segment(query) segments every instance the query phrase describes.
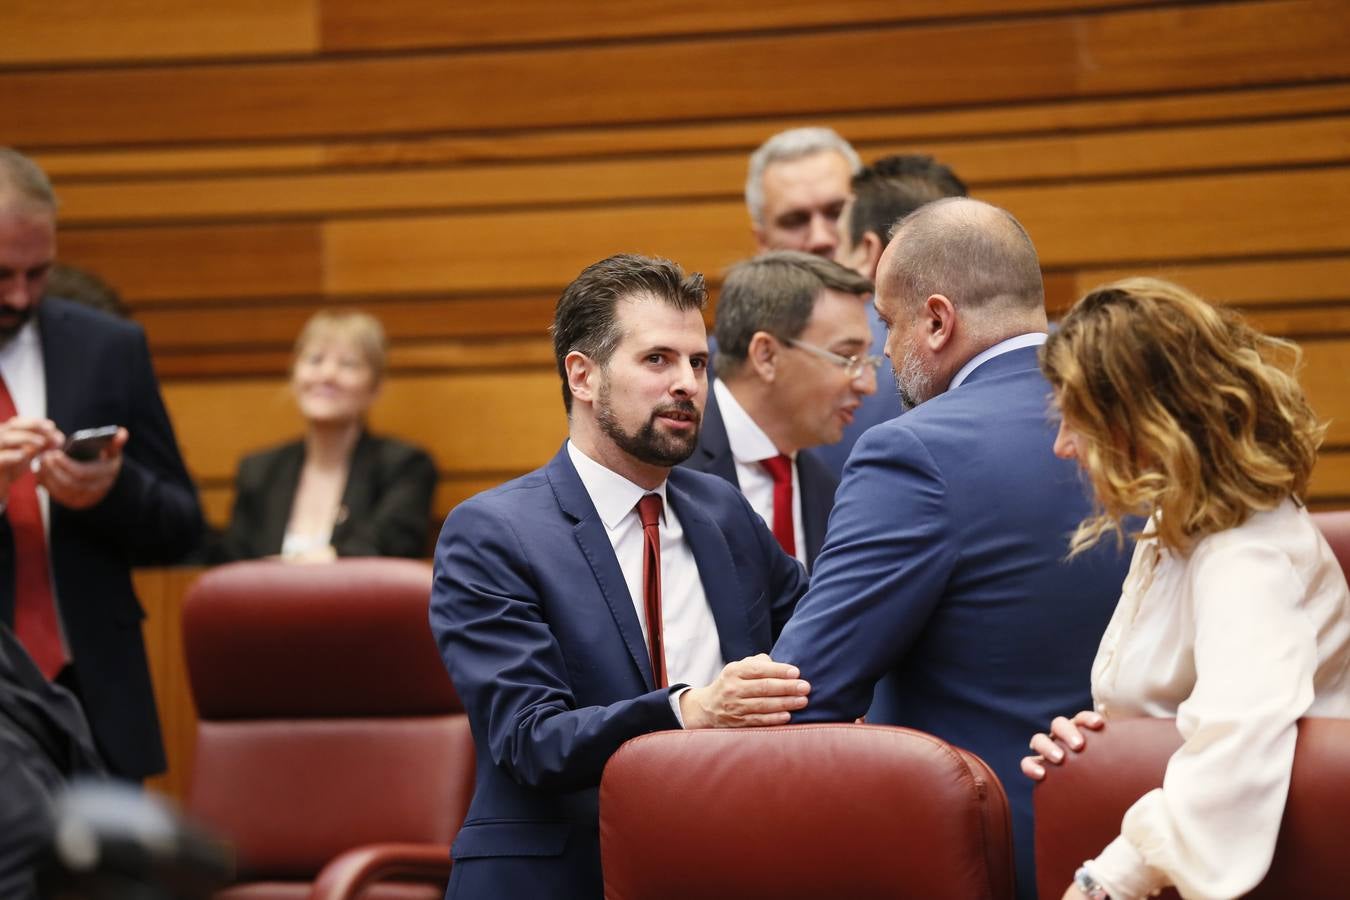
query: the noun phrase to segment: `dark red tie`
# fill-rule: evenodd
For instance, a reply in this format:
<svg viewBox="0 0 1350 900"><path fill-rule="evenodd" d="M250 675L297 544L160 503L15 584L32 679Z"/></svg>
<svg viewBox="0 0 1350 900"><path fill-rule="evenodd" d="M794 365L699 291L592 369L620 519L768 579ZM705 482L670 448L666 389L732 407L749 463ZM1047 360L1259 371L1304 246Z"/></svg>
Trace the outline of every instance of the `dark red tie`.
<svg viewBox="0 0 1350 900"><path fill-rule="evenodd" d="M645 494L638 502L637 506L644 533L643 572L643 587L645 608L648 627L648 645L652 666L653 677L658 687L668 687L664 652L661 601L661 572L659 524L662 506L661 496L654 494Z"/></svg>
<svg viewBox="0 0 1350 900"><path fill-rule="evenodd" d="M792 459L785 455L760 461L773 479L773 520L772 531L787 555L795 556L795 533L793 516Z"/></svg>
<svg viewBox="0 0 1350 900"><path fill-rule="evenodd" d="M45 534L36 488L36 478L29 468L10 484L6 513L12 534L15 563L15 597L14 632L44 675L50 679L60 672L67 660L61 639L50 576ZM15 406L4 380L0 377L0 421L6 421L17 415Z"/></svg>

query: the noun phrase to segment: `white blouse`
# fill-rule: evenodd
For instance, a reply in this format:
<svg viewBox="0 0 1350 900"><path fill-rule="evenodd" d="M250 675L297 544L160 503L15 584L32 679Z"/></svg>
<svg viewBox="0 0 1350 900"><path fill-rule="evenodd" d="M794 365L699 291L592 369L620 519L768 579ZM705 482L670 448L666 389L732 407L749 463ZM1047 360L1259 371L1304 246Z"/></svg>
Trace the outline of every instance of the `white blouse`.
<svg viewBox="0 0 1350 900"><path fill-rule="evenodd" d="M1335 556L1305 510L1288 500L1274 510L1254 514L1244 525L1203 538L1187 557L1176 556L1147 536L1138 543L1117 609L1104 635L1091 673L1095 707L1106 718L1175 717L1184 743L1168 763L1162 788L1148 792L1125 813L1120 836L1086 867L1115 900L1139 899L1171 883L1186 898L1233 898L1249 892L1268 872L1286 800L1296 738L1295 723L1302 715L1350 719L1350 592Z"/></svg>

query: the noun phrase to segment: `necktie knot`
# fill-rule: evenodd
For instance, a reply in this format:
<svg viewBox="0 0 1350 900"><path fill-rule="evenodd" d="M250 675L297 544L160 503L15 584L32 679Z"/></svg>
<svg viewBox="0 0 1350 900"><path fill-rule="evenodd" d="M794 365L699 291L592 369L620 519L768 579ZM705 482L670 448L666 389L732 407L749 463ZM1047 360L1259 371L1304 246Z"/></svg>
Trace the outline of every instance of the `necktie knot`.
<svg viewBox="0 0 1350 900"><path fill-rule="evenodd" d="M771 476L775 484L791 483L792 473L792 459L784 454L762 460L761 464Z"/></svg>
<svg viewBox="0 0 1350 900"><path fill-rule="evenodd" d="M658 525L662 509L662 500L659 494L644 494L638 502L637 506L640 519L644 529Z"/></svg>

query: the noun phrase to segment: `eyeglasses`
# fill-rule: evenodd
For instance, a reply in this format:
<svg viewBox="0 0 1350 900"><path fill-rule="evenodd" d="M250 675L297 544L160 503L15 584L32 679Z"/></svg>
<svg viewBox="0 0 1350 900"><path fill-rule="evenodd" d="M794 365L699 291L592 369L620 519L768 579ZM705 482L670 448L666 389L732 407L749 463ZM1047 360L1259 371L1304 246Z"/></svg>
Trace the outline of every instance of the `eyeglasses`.
<svg viewBox="0 0 1350 900"><path fill-rule="evenodd" d="M787 338L784 342L788 345L808 352L841 367L849 379L854 380L862 377L868 370L875 374L882 361L881 357L872 355L856 356L844 356L806 342L791 338Z"/></svg>

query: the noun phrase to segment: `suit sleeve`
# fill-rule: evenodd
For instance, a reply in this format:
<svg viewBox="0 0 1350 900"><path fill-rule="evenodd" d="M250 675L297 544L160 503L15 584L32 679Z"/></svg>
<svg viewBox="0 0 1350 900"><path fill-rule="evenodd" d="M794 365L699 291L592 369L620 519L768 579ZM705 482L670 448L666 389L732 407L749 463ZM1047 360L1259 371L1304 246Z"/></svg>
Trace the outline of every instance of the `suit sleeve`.
<svg viewBox="0 0 1350 900"><path fill-rule="evenodd" d="M437 471L431 456L418 448L398 442L389 442L389 458L374 475L380 480L373 508L363 513L354 513L333 544L339 556L380 556L421 557L426 551L432 502L437 480Z"/></svg>
<svg viewBox="0 0 1350 900"><path fill-rule="evenodd" d="M179 453L173 429L154 374L143 332L138 331L124 343L123 356L127 371L130 415L125 425L131 437L124 449L121 470L107 497L88 510L69 512L78 522L103 532L104 538L123 547L134 565L172 564L198 545L203 526L196 490Z"/></svg>
<svg viewBox="0 0 1350 900"><path fill-rule="evenodd" d="M539 589L540 578L506 514L470 500L454 509L437 545L430 615L432 627L449 674L468 711L477 741L485 741L492 760L523 786L564 792L598 785L605 761L628 739L651 731L679 728L665 688L603 706L578 707L569 684L567 665L546 618ZM536 548L545 564L547 548Z"/></svg>
<svg viewBox="0 0 1350 900"><path fill-rule="evenodd" d="M856 445L837 496L827 539L812 576L811 585L776 644L772 656L777 661L795 664L812 687L807 708L793 714L793 722L850 721L867 712L877 680L900 661L932 615L957 559L958 550L944 500L947 488L941 471L923 444L906 429L889 427L870 431Z"/></svg>

